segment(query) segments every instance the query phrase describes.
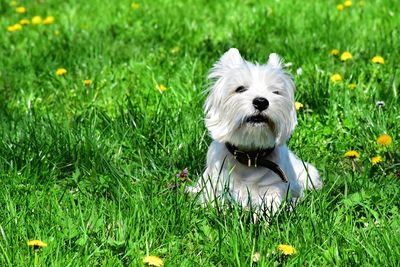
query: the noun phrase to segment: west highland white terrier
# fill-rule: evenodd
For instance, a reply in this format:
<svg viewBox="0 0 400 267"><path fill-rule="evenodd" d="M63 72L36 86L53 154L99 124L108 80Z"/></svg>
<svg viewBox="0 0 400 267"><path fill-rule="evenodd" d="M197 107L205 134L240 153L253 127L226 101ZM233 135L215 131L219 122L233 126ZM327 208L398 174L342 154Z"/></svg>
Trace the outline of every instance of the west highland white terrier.
<svg viewBox="0 0 400 267"><path fill-rule="evenodd" d="M202 202L227 201L234 201L245 207L253 207L257 210L261 210L274 214L279 207L282 201L288 198L294 202L303 196L304 189L320 189L323 185L318 172L314 166L301 160L287 148L287 143L297 123L294 99L295 86L291 78L283 69L282 61L276 53L270 54L266 64L251 63L243 59L237 49L231 48L215 63L208 76L211 81L207 99L204 108L206 117L205 122L213 141L209 147L207 155L207 167L202 177L190 191L198 193Z"/></svg>

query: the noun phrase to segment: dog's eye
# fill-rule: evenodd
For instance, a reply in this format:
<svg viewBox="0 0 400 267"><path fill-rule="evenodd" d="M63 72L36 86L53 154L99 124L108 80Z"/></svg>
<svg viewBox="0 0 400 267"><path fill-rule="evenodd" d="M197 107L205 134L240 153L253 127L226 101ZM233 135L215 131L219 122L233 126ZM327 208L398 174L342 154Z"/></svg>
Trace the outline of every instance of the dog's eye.
<svg viewBox="0 0 400 267"><path fill-rule="evenodd" d="M280 92L278 91L273 91L274 94L280 95Z"/></svg>
<svg viewBox="0 0 400 267"><path fill-rule="evenodd" d="M240 86L236 88L235 92L237 93L241 93L247 90L247 88L243 86Z"/></svg>

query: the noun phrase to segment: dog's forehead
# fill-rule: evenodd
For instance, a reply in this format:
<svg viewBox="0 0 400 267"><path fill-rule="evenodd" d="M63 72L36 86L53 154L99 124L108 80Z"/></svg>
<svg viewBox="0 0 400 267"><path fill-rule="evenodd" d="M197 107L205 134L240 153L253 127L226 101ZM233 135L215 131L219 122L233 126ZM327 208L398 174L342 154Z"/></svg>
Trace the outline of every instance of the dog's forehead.
<svg viewBox="0 0 400 267"><path fill-rule="evenodd" d="M251 64L249 68L251 80L254 84L255 83L274 84L277 85L284 83L283 78L282 71L279 69L274 68L271 66L267 64L262 65L258 64Z"/></svg>
<svg viewBox="0 0 400 267"><path fill-rule="evenodd" d="M266 88L280 89L284 90L286 88L285 84L287 84L285 80L288 78L285 74L283 70L275 67L269 64L264 64L254 63L244 60L243 60L241 64L229 69L226 69L226 71L222 77L222 80L225 85L230 88L235 88L239 86L243 86L250 87L247 89L255 88L259 89Z"/></svg>

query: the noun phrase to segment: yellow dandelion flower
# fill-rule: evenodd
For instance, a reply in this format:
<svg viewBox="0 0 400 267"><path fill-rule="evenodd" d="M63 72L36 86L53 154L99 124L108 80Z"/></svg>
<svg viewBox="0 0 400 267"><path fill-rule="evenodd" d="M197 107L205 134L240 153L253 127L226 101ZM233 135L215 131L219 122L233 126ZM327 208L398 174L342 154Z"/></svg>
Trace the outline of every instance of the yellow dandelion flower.
<svg viewBox="0 0 400 267"><path fill-rule="evenodd" d="M347 0L344 2L344 6L347 7L351 7L352 5L352 1L348 0Z"/></svg>
<svg viewBox="0 0 400 267"><path fill-rule="evenodd" d="M292 246L284 244L280 244L279 246L278 244L278 249L283 255L287 255L288 256L296 254L296 249Z"/></svg>
<svg viewBox="0 0 400 267"><path fill-rule="evenodd" d="M22 25L26 25L30 24L30 20L26 19L21 19L19 23Z"/></svg>
<svg viewBox="0 0 400 267"><path fill-rule="evenodd" d="M330 79L331 79L332 82L336 82L344 80L343 79L341 75L337 73L336 73L332 75Z"/></svg>
<svg viewBox="0 0 400 267"><path fill-rule="evenodd" d="M26 13L26 8L22 6L16 8L16 12L21 14Z"/></svg>
<svg viewBox="0 0 400 267"><path fill-rule="evenodd" d="M296 101L295 103L295 107L297 111L298 110L304 107L305 106L301 103Z"/></svg>
<svg viewBox="0 0 400 267"><path fill-rule="evenodd" d="M380 156L374 156L376 157L372 157L371 161L372 165L375 165L381 162L382 161L382 157Z"/></svg>
<svg viewBox="0 0 400 267"><path fill-rule="evenodd" d="M31 246L35 248L36 249L46 247L48 246L47 243L44 242L40 240L29 240L27 243L28 246Z"/></svg>
<svg viewBox="0 0 400 267"><path fill-rule="evenodd" d="M340 53L338 49L332 49L330 52L330 53L332 56L336 56Z"/></svg>
<svg viewBox="0 0 400 267"><path fill-rule="evenodd" d="M177 46L173 48L172 47L171 52L173 54L177 54L180 50L181 49Z"/></svg>
<svg viewBox="0 0 400 267"><path fill-rule="evenodd" d="M7 27L7 29L9 32L13 32L18 31L22 29L22 25L18 23Z"/></svg>
<svg viewBox="0 0 400 267"><path fill-rule="evenodd" d="M163 92L167 90L167 87L165 85L161 84L160 84L156 87L162 92Z"/></svg>
<svg viewBox="0 0 400 267"><path fill-rule="evenodd" d="M68 71L64 68L58 68L56 71L56 75L58 76L62 76L66 74L67 72Z"/></svg>
<svg viewBox="0 0 400 267"><path fill-rule="evenodd" d="M34 16L31 21L33 22L31 23L37 25L42 23L42 18L39 16Z"/></svg>
<svg viewBox="0 0 400 267"><path fill-rule="evenodd" d="M336 7L336 8L338 11L342 11L344 9L344 5L342 4L338 4Z"/></svg>
<svg viewBox="0 0 400 267"><path fill-rule="evenodd" d="M86 86L90 86L92 84L92 80L88 79L87 79L83 81L84 85Z"/></svg>
<svg viewBox="0 0 400 267"><path fill-rule="evenodd" d="M18 23L17 22L14 26L14 29L17 30L21 30L22 29L22 25Z"/></svg>
<svg viewBox="0 0 400 267"><path fill-rule="evenodd" d="M346 157L355 159L353 158L360 158L360 154L356 151L354 150L350 150L348 151L343 155Z"/></svg>
<svg viewBox="0 0 400 267"><path fill-rule="evenodd" d="M375 56L372 58L372 62L378 64L384 64L384 58L380 56Z"/></svg>
<svg viewBox="0 0 400 267"><path fill-rule="evenodd" d="M134 2L134 3L131 4L131 7L134 9L139 9L140 8L140 4Z"/></svg>
<svg viewBox="0 0 400 267"><path fill-rule="evenodd" d="M392 143L392 139L390 135L387 134L383 134L378 137L376 142L378 143L376 144L383 146L387 146L391 144Z"/></svg>
<svg viewBox="0 0 400 267"><path fill-rule="evenodd" d="M351 89L355 89L357 86L357 84L356 83L352 83L347 86Z"/></svg>
<svg viewBox="0 0 400 267"><path fill-rule="evenodd" d="M340 59L343 61L351 60L352 58L352 54L348 51L346 51L342 53Z"/></svg>
<svg viewBox="0 0 400 267"><path fill-rule="evenodd" d="M53 23L55 19L54 16L48 16L43 20L43 24L48 25Z"/></svg>
<svg viewBox="0 0 400 267"><path fill-rule="evenodd" d="M144 256L143 263L148 265L149 266L153 266L160 267L164 265L162 264L164 264L162 259L156 256L146 256L145 258Z"/></svg>

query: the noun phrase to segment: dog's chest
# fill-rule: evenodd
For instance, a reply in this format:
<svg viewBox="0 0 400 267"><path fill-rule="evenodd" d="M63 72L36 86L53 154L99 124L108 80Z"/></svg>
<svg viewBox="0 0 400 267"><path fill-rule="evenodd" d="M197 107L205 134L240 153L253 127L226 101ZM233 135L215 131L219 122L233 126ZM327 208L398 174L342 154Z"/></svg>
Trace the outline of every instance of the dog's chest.
<svg viewBox="0 0 400 267"><path fill-rule="evenodd" d="M241 184L257 186L267 186L278 182L282 182L280 177L272 171L266 168L262 167L247 166L236 161L232 159L232 164L233 168L230 175L234 180L236 184L240 183Z"/></svg>

